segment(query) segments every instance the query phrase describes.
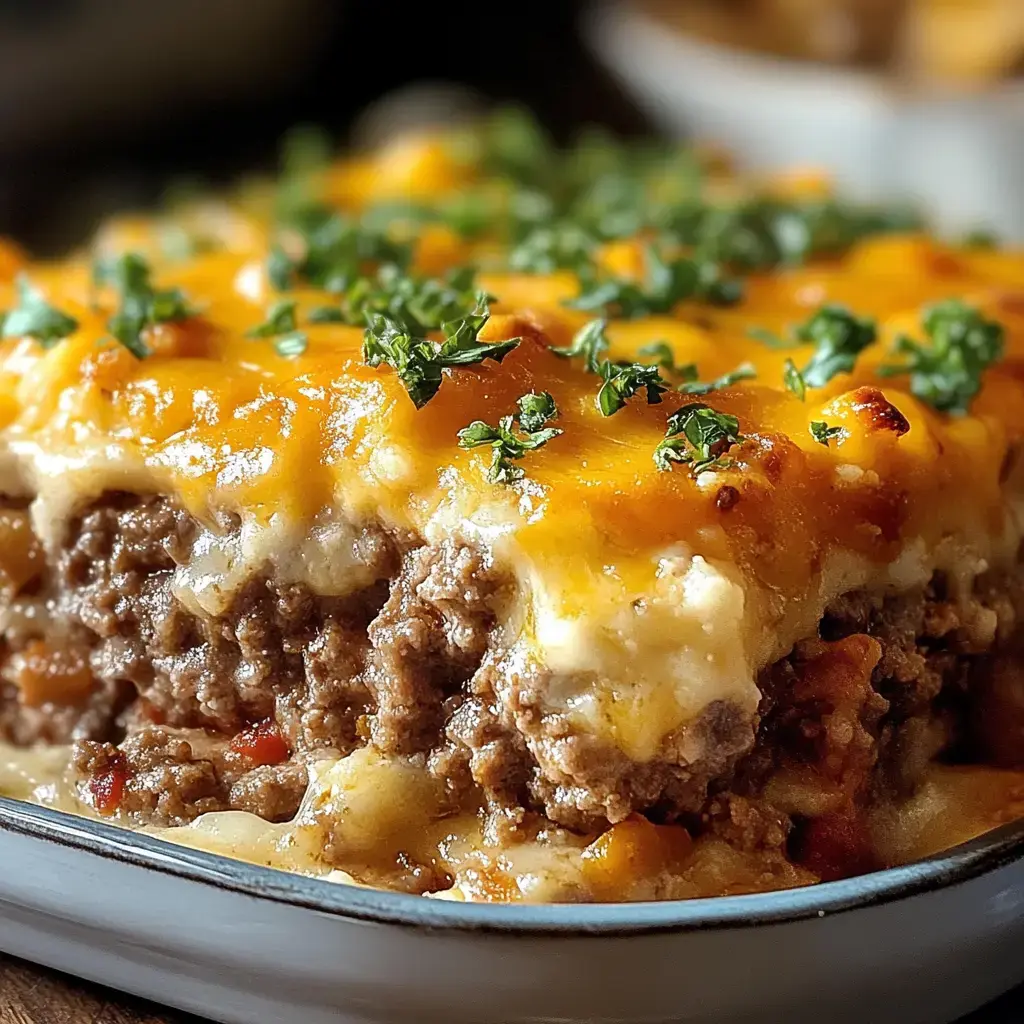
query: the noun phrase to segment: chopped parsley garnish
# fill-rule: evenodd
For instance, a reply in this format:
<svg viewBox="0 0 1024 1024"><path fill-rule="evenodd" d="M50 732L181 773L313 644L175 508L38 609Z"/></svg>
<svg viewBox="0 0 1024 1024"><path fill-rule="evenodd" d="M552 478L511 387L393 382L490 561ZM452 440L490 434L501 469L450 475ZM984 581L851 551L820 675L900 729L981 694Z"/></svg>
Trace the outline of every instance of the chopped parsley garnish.
<svg viewBox="0 0 1024 1024"><path fill-rule="evenodd" d="M320 306L309 310L306 316L307 322L311 324L346 323L347 319L345 313L340 307L332 306Z"/></svg>
<svg viewBox="0 0 1024 1024"><path fill-rule="evenodd" d="M570 269L582 274L586 272L597 244L596 238L577 225L563 222L534 228L511 252L508 259L511 269L530 273L549 274L559 269Z"/></svg>
<svg viewBox="0 0 1024 1024"><path fill-rule="evenodd" d="M898 336L894 348L895 352L906 357L904 363L884 365L878 368L879 375L886 377L909 374L912 394L939 410L955 414L965 414L980 389L983 372L1004 355L1005 330L1000 323L986 319L979 310L955 298L927 307L923 314L921 323L929 343L923 344L904 335Z"/></svg>
<svg viewBox="0 0 1024 1024"><path fill-rule="evenodd" d="M597 398L598 407L604 416L610 416L624 407L627 401L642 389L646 390L647 405L660 404L662 395L670 389L661 376L657 365L634 364L621 364L605 360L599 371L603 379Z"/></svg>
<svg viewBox="0 0 1024 1024"><path fill-rule="evenodd" d="M294 248L276 244L269 254L267 268L269 281L277 290L284 291L301 284L340 294L371 265L392 264L403 266L408 262L410 251L408 245L390 239L385 230L372 230L323 205L311 204L295 210L285 224L293 235Z"/></svg>
<svg viewBox="0 0 1024 1024"><path fill-rule="evenodd" d="M304 353L308 347L308 337L303 331L293 331L275 338L273 344L276 353L284 358L294 358Z"/></svg>
<svg viewBox="0 0 1024 1024"><path fill-rule="evenodd" d="M423 278L405 274L398 266L387 264L379 269L375 275L358 277L343 291L338 308L338 321L360 326L367 326L376 315L383 314L412 334L441 329L443 323L471 316L485 297L474 285L474 271L472 267L453 268L444 278Z"/></svg>
<svg viewBox="0 0 1024 1024"><path fill-rule="evenodd" d="M698 377L698 371L695 363L676 364L674 360L674 352L667 342L659 341L642 346L638 351L639 355L654 359L654 364L660 367L667 372L686 381L696 381Z"/></svg>
<svg viewBox="0 0 1024 1024"><path fill-rule="evenodd" d="M710 382L688 381L678 385L677 390L681 393L698 396L702 396L718 390L730 387L739 382L755 378L757 374L754 366L749 363L745 363L735 369Z"/></svg>
<svg viewBox="0 0 1024 1024"><path fill-rule="evenodd" d="M61 340L75 332L79 325L77 320L50 305L24 274L19 276L17 280L18 305L3 317L2 334L4 338L30 337L38 341L44 349L49 349Z"/></svg>
<svg viewBox="0 0 1024 1024"><path fill-rule="evenodd" d="M523 468L515 464L529 452L537 450L562 433L561 429L547 425L559 415L555 402L549 392L523 394L517 401L519 410L516 414L502 417L496 428L478 419L458 432L459 447L467 450L485 446L492 447L492 459L487 476L489 482L509 484L525 476Z"/></svg>
<svg viewBox="0 0 1024 1024"><path fill-rule="evenodd" d="M653 358L655 365L672 372L676 369L673 350L667 342L659 341L642 346L637 353L642 356Z"/></svg>
<svg viewBox="0 0 1024 1024"><path fill-rule="evenodd" d="M844 426L830 426L824 421L812 421L809 426L810 432L815 441L828 448L832 440L836 441L837 445L841 445L850 434Z"/></svg>
<svg viewBox="0 0 1024 1024"><path fill-rule="evenodd" d="M267 311L267 320L246 332L248 338L272 338L275 351L283 357L292 358L305 352L308 346L308 336L297 328L296 308L298 303L294 300L282 299L273 303Z"/></svg>
<svg viewBox="0 0 1024 1024"><path fill-rule="evenodd" d="M539 184L550 176L555 152L545 131L528 109L517 105L509 105L498 109L481 125L482 137L482 163L492 173L505 176L519 182Z"/></svg>
<svg viewBox="0 0 1024 1024"><path fill-rule="evenodd" d="M612 315L628 319L668 313L679 303L687 299L700 299L720 305L732 304L740 299L740 291L724 278L717 264L685 257L665 261L656 246L650 245L645 250L645 275L640 281L614 276L603 276L593 270L581 276L581 294L565 303L572 308L588 311L604 310Z"/></svg>
<svg viewBox="0 0 1024 1024"><path fill-rule="evenodd" d="M143 257L134 253L126 253L110 264L96 266L96 278L108 282L120 293L121 304L119 309L108 321L108 327L115 338L138 358L144 358L151 353L142 336L145 330L160 323L179 321L195 315L196 311L189 305L180 288L157 289L152 286L150 267Z"/></svg>
<svg viewBox="0 0 1024 1024"><path fill-rule="evenodd" d="M781 337L777 334L765 328L755 326L748 328L746 332L747 336L772 349L787 349L792 347L799 342L793 340L788 341Z"/></svg>
<svg viewBox="0 0 1024 1024"><path fill-rule="evenodd" d="M920 225L915 212L900 208L878 210L839 203L834 200L788 200L777 198L756 197L732 204L717 204L691 200L663 213L667 233L692 248L697 256L741 272L804 264L810 257L840 254L865 236L908 229Z"/></svg>
<svg viewBox="0 0 1024 1024"><path fill-rule="evenodd" d="M323 127L313 124L298 124L289 129L281 139L280 150L281 173L283 178L306 175L321 169L329 164L334 146L331 136Z"/></svg>
<svg viewBox="0 0 1024 1024"><path fill-rule="evenodd" d="M267 338L272 337L296 330L297 326L296 312L297 306L297 300L282 299L275 302L269 307L266 320L246 332L246 336L250 338Z"/></svg>
<svg viewBox="0 0 1024 1024"><path fill-rule="evenodd" d="M802 344L813 343L817 347L810 360L801 371L790 358L785 361L782 381L788 390L803 401L807 387L822 387L838 374L852 372L859 354L877 340L877 329L873 320L856 316L843 306L836 304L827 304L822 306L804 323L791 328L788 340L764 328L754 327L747 329L747 335L774 350L785 349Z"/></svg>
<svg viewBox="0 0 1024 1024"><path fill-rule="evenodd" d="M317 192L316 173L329 163L333 146L330 135L323 129L316 125L300 124L289 130L281 140L279 160L280 170L277 187L276 205L278 216L285 220L301 214L315 204Z"/></svg>
<svg viewBox="0 0 1024 1024"><path fill-rule="evenodd" d="M756 376L756 369L748 362L711 382L698 382L696 364L675 365L671 348L664 342L652 343L639 349L639 355L657 357L654 363L616 361L603 358L610 346L606 334L607 320L598 319L589 322L577 332L569 346L551 348L553 353L563 358L581 358L587 371L603 378L597 397L597 406L605 417L618 412L638 391L645 390L648 404L660 404L663 394L673 388L661 375L661 368L683 378L683 382L675 386L675 390L692 395L704 395Z"/></svg>
<svg viewBox="0 0 1024 1024"><path fill-rule="evenodd" d="M471 312L460 319L447 321L440 326L446 340L440 343L413 334L403 324L384 314L374 314L364 333L363 360L373 368L385 363L395 369L417 408L424 406L440 388L443 368L470 365L489 359L499 362L520 343L518 338L490 344L478 342L478 333L490 316L486 294L481 292L477 297L477 304Z"/></svg>
<svg viewBox="0 0 1024 1024"><path fill-rule="evenodd" d="M795 328L794 336L799 342L815 344L816 349L810 360L801 372L806 387L822 387L840 373L848 373L853 370L858 356L863 350L875 342L877 335L876 324L872 319L858 318L843 306L831 304L822 306L807 322Z"/></svg>
<svg viewBox="0 0 1024 1024"><path fill-rule="evenodd" d="M602 380L596 399L597 406L603 416L611 416L625 406L626 402L641 390L645 390L648 404L660 404L662 395L671 387L661 376L658 364L633 363L609 360L603 357L610 347L605 331L608 321L597 319L587 323L575 335L568 347L552 347L551 351L561 358L581 358L587 372L600 376Z"/></svg>
<svg viewBox="0 0 1024 1024"><path fill-rule="evenodd" d="M609 343L605 333L607 321L603 319L595 319L586 324L576 332L570 345L565 347L551 347L550 351L561 358L583 358L586 371L599 374L603 355L609 349Z"/></svg>
<svg viewBox="0 0 1024 1024"><path fill-rule="evenodd" d="M804 401L806 396L806 382L803 375L796 366L792 359L788 358L785 361L783 371L783 381L785 388L798 398L800 401Z"/></svg>
<svg viewBox="0 0 1024 1024"><path fill-rule="evenodd" d="M702 403L693 403L682 407L670 417L664 438L655 449L654 460L659 470L669 470L676 463L688 464L695 476L706 470L726 468L727 463L723 458L728 449L744 439L739 432L739 420L731 415L719 412Z"/></svg>
<svg viewBox="0 0 1024 1024"><path fill-rule="evenodd" d="M518 418L521 429L528 433L534 433L546 427L547 423L558 417L558 411L554 400L550 394L546 392L539 393L529 393L520 397L517 401L519 408Z"/></svg>
<svg viewBox="0 0 1024 1024"><path fill-rule="evenodd" d="M292 283L292 276L297 264L284 251L280 246L274 246L270 251L267 261L267 269L268 279L273 287L279 291L288 290Z"/></svg>

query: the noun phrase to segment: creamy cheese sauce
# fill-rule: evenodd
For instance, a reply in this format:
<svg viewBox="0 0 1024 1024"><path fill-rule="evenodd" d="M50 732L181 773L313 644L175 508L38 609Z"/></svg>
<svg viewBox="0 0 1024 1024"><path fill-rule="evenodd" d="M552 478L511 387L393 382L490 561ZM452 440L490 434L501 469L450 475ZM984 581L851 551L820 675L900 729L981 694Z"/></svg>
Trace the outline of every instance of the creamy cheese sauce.
<svg viewBox="0 0 1024 1024"><path fill-rule="evenodd" d="M475 815L445 816L438 814L434 781L422 771L363 749L345 758L316 764L302 808L292 823L272 824L242 811L207 813L185 826L138 830L176 844L338 883L359 884L402 853L445 867L452 885L427 895L451 900L553 902L600 898L640 900L728 895L813 884L817 877L784 861L742 852L715 838L688 841L684 830L650 827L629 821L593 841L551 829L532 840L504 847L484 841ZM892 867L933 855L1024 815L1024 773L981 767L935 767L913 799L876 809L871 822L875 841ZM21 750L0 744L0 794L78 814L95 817L67 777L68 748ZM327 830L351 872L327 865L321 856Z"/></svg>

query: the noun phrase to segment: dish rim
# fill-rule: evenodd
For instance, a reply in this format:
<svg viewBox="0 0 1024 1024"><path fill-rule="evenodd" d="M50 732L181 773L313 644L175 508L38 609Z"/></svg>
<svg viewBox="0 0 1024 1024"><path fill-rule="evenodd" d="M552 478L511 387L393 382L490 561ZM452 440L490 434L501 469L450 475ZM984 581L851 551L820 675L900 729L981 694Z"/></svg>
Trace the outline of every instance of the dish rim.
<svg viewBox="0 0 1024 1024"><path fill-rule="evenodd" d="M935 856L907 865L844 880L759 894L641 903L605 904L495 904L458 902L353 886L288 872L186 847L153 836L0 795L0 832L21 835L229 892L357 921L435 931L488 932L508 937L539 936L604 937L758 927L799 922L891 902L961 884L1024 859L1024 819L1010 823Z"/></svg>

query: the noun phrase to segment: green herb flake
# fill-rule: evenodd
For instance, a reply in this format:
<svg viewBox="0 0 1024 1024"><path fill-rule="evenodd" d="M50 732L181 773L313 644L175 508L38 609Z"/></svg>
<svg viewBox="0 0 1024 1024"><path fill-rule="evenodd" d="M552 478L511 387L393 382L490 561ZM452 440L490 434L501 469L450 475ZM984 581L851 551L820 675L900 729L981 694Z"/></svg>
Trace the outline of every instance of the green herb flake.
<svg viewBox="0 0 1024 1024"><path fill-rule="evenodd" d="M783 382L786 389L801 401L804 401L806 396L806 382L803 375L796 366L792 359L788 358L785 361L783 371Z"/></svg>
<svg viewBox="0 0 1024 1024"><path fill-rule="evenodd" d="M347 322L344 311L340 307L332 306L319 306L309 310L306 316L307 323L312 324L322 324L343 323Z"/></svg>
<svg viewBox="0 0 1024 1024"><path fill-rule="evenodd" d="M119 309L108 321L108 328L117 340L141 360L150 354L142 336L145 330L160 323L180 321L196 314L179 288L155 289L151 282L151 269L143 257L134 253L126 253L110 264L97 265L95 275L99 281L110 283L120 294L121 304Z"/></svg>
<svg viewBox="0 0 1024 1024"><path fill-rule="evenodd" d="M698 396L703 396L715 391L730 387L742 381L756 378L757 374L754 365L745 362L735 369L710 382L688 381L678 385L677 390L681 393Z"/></svg>
<svg viewBox="0 0 1024 1024"><path fill-rule="evenodd" d="M276 290L285 291L302 284L341 295L363 273L368 264L406 266L411 256L410 246L389 237L386 227L372 228L319 203L300 205L287 215L283 227L293 235L288 252L279 244L272 246L267 263L268 280Z"/></svg>
<svg viewBox="0 0 1024 1024"><path fill-rule="evenodd" d="M559 269L575 270L578 274L586 273L597 243L594 237L577 225L570 223L558 223L534 228L509 254L508 261L510 269L521 272L539 274L550 274Z"/></svg>
<svg viewBox="0 0 1024 1024"><path fill-rule="evenodd" d="M824 421L812 421L809 426L810 432L815 441L824 446L829 448L831 440L835 440L837 445L841 445L849 436L849 432L844 426L830 426Z"/></svg>
<svg viewBox="0 0 1024 1024"><path fill-rule="evenodd" d="M283 177L307 175L325 168L330 162L334 144L329 132L323 127L313 124L298 124L287 131L280 141L280 157L281 173Z"/></svg>
<svg viewBox="0 0 1024 1024"><path fill-rule="evenodd" d="M877 330L874 320L857 317L841 305L830 304L821 307L808 321L795 329L794 336L799 342L815 344L816 348L811 359L801 372L807 387L822 387L839 374L852 372L859 354L877 339Z"/></svg>
<svg viewBox="0 0 1024 1024"><path fill-rule="evenodd" d="M638 351L638 355L654 359L654 365L670 371L675 370L674 353L670 345L664 341L657 341L642 346Z"/></svg>
<svg viewBox="0 0 1024 1024"><path fill-rule="evenodd" d="M48 303L25 275L19 275L17 282L18 305L4 316L2 332L4 338L30 337L38 341L44 349L48 349L75 332L79 325L76 319L60 311Z"/></svg>
<svg viewBox="0 0 1024 1024"><path fill-rule="evenodd" d="M785 340L777 334L765 328L754 326L747 329L747 336L755 340L769 348L777 350L792 348L795 342Z"/></svg>
<svg viewBox="0 0 1024 1024"><path fill-rule="evenodd" d="M609 417L624 407L628 400L641 390L646 390L647 405L659 404L662 400L662 394L671 389L661 377L658 366L635 363L631 364L622 364L605 361L599 370L603 380L597 396L597 405L603 416Z"/></svg>
<svg viewBox="0 0 1024 1024"><path fill-rule="evenodd" d="M732 305L741 298L741 291L724 278L717 264L688 257L665 260L656 246L650 245L645 248L645 275L640 281L613 276L603 277L592 269L586 274L580 274L581 290L577 297L565 303L569 307L586 311L604 311L615 316L629 319L669 313L681 302L688 299L699 299L719 305Z"/></svg>
<svg viewBox="0 0 1024 1024"><path fill-rule="evenodd" d="M1005 345L1005 331L1000 323L986 319L979 310L955 298L926 308L921 322L929 343L924 344L902 335L896 339L895 352L906 357L903 363L883 365L877 369L880 376L887 377L909 373L912 394L939 410L954 414L965 414L980 389L984 370L1002 358Z"/></svg>
<svg viewBox="0 0 1024 1024"><path fill-rule="evenodd" d="M518 345L521 339L517 338L491 344L478 342L478 333L489 317L488 296L480 291L474 310L461 318L443 323L441 327L445 340L441 343L413 335L403 324L384 314L374 314L364 333L363 360L373 368L385 363L395 369L416 407L421 408L435 395L440 386L443 368L472 365L490 359L500 363L508 353Z"/></svg>
<svg viewBox="0 0 1024 1024"><path fill-rule="evenodd" d="M668 343L664 341L658 341L642 346L638 351L638 355L648 358L653 358L655 365L660 367L672 375L686 381L694 381L698 379L697 367L695 363L676 364L674 360L674 352Z"/></svg>
<svg viewBox="0 0 1024 1024"><path fill-rule="evenodd" d="M471 266L452 269L442 278L424 278L406 273L396 264L384 264L374 274L354 276L339 294L338 304L321 306L311 310L307 316L308 323L342 323L364 327L372 323L377 315L383 315L412 336L422 336L431 331L440 330L445 322L460 320L472 315L480 301L481 292L474 286L475 271Z"/></svg>
<svg viewBox="0 0 1024 1024"><path fill-rule="evenodd" d="M646 392L647 404L659 404L664 393L671 388L661 376L658 364L633 363L609 360L604 357L610 346L606 333L607 320L597 319L586 323L575 335L570 345L565 347L552 347L551 352L562 358L582 358L585 371L600 376L602 381L596 399L597 407L603 416L610 416L622 409L628 400L642 390ZM668 350L668 361L672 360L671 350Z"/></svg>
<svg viewBox="0 0 1024 1024"><path fill-rule="evenodd" d="M523 394L517 401L519 411L514 415L502 417L496 428L478 419L458 432L459 447L468 450L488 446L492 448L492 459L487 476L488 482L508 484L520 479L525 475L522 467L515 464L529 452L537 450L562 433L561 429L547 425L559 416L555 401L548 392Z"/></svg>
<svg viewBox="0 0 1024 1024"><path fill-rule="evenodd" d="M292 285L293 276L296 268L295 263L280 246L273 246L267 259L267 269L268 279L274 289L280 291L287 291Z"/></svg>
<svg viewBox="0 0 1024 1024"><path fill-rule="evenodd" d="M688 464L694 477L703 471L726 468L725 454L731 447L744 439L740 433L738 419L731 415L719 412L702 403L692 403L684 406L670 417L664 438L655 449L654 462L661 471L670 470L675 463Z"/></svg>
<svg viewBox="0 0 1024 1024"><path fill-rule="evenodd" d="M305 353L308 347L308 337L303 331L291 331L274 339L273 344L276 353L283 358L294 358Z"/></svg>
<svg viewBox="0 0 1024 1024"><path fill-rule="evenodd" d="M557 418L558 412L555 402L551 395L545 391L540 393L529 393L520 397L517 401L519 408L518 418L521 428L528 433L534 433L541 430L551 421Z"/></svg>
<svg viewBox="0 0 1024 1024"><path fill-rule="evenodd" d="M599 374L603 357L610 346L606 334L607 321L603 318L590 321L576 332L570 345L566 347L552 347L549 351L562 358L583 358L586 371Z"/></svg>
<svg viewBox="0 0 1024 1024"><path fill-rule="evenodd" d="M246 337L255 339L273 337L295 331L297 326L296 313L297 301L288 299L283 299L275 302L269 307L265 321L246 332Z"/></svg>

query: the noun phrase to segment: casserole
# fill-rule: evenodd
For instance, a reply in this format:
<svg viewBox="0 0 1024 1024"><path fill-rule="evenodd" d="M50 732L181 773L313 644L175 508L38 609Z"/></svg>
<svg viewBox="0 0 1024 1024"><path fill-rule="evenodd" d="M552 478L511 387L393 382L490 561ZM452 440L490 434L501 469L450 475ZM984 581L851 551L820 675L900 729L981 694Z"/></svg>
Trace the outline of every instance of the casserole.
<svg viewBox="0 0 1024 1024"><path fill-rule="evenodd" d="M588 138L560 153L522 113L504 112L475 128L399 138L377 152L325 163L308 133L291 140L280 185L106 225L88 253L46 266L10 247L2 348L4 658L0 707L6 792L270 866L448 900L561 902L673 900L797 887L915 861L1022 815L1024 690L1018 661L1023 410L1021 256L975 241L957 246L928 237L905 211L847 204L815 178L741 182L713 155Z"/></svg>

